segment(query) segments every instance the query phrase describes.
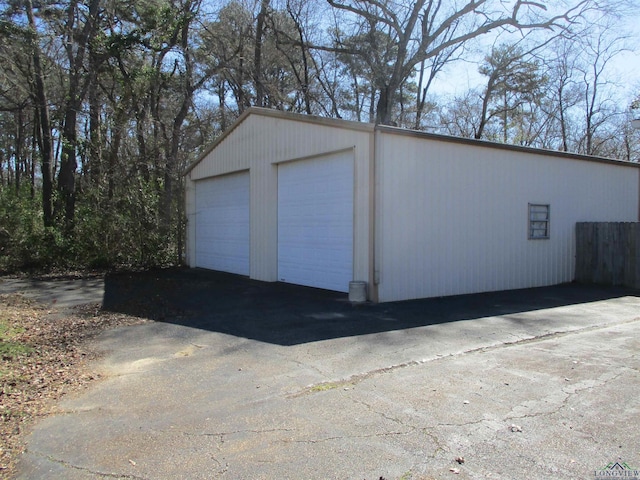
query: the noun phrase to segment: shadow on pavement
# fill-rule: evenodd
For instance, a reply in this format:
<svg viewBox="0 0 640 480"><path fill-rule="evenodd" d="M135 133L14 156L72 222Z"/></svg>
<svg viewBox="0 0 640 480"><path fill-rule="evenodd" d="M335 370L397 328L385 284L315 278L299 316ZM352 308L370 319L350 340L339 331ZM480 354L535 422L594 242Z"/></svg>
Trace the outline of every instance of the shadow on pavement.
<svg viewBox="0 0 640 480"><path fill-rule="evenodd" d="M106 275L103 309L175 324L286 346L336 338L362 335L491 316L506 315L627 296L636 296L639 291L622 288L590 286L570 284L548 287L378 304L351 305L345 294L279 283L259 282L235 275L196 269L171 269L138 273Z"/></svg>

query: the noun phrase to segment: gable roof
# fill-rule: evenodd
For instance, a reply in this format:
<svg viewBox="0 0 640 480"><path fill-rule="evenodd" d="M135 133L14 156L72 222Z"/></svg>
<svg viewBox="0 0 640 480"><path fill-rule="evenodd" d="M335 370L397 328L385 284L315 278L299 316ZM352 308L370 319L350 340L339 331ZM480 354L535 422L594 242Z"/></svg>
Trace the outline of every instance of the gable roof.
<svg viewBox="0 0 640 480"><path fill-rule="evenodd" d="M312 115L300 114L265 108L257 107L250 107L241 114L229 128L216 138L214 142L202 152L194 162L188 166L184 173L185 176L192 170L210 153L236 129L251 115L256 115L268 117L284 119L293 121L309 123L359 131L373 132L375 128L375 124L369 123L357 122L341 119L336 119Z"/></svg>

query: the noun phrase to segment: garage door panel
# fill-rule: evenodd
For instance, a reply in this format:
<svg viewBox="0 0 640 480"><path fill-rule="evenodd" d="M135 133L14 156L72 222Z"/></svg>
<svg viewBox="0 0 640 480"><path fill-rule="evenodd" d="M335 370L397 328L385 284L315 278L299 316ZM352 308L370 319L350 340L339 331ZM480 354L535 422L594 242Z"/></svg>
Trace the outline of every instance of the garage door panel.
<svg viewBox="0 0 640 480"><path fill-rule="evenodd" d="M249 172L241 173L199 181L196 185L196 266L216 270L245 275L249 275Z"/></svg>
<svg viewBox="0 0 640 480"><path fill-rule="evenodd" d="M278 174L278 278L282 281L315 287L346 292L352 279L353 231L353 152L343 152L325 157L279 165Z"/></svg>

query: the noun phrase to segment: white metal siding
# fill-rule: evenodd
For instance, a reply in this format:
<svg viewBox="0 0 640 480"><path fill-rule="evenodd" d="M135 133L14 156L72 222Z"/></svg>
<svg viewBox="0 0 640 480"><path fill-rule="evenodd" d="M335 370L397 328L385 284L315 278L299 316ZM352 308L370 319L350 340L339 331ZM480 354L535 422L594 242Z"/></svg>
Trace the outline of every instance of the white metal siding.
<svg viewBox="0 0 640 480"><path fill-rule="evenodd" d="M542 286L571 281L574 277L575 223L579 221L637 221L638 176L635 168L528 153L474 146L394 134L380 134L376 146L379 184L376 235L376 268L380 273L379 300L386 301ZM550 240L528 240L528 203L550 204Z"/></svg>
<svg viewBox="0 0 640 480"><path fill-rule="evenodd" d="M353 150L324 157L281 164L278 168L278 279L285 282L338 291L347 292L349 283L353 278Z"/></svg>
<svg viewBox="0 0 640 480"><path fill-rule="evenodd" d="M210 269L245 275L249 275L250 266L249 261L250 248L249 171L235 174L197 181L195 185L196 220L195 235L195 266Z"/></svg>
<svg viewBox="0 0 640 480"><path fill-rule="evenodd" d="M367 281L371 275L371 232L370 187L371 160L370 141L372 137L372 126L368 131L360 125L355 129L326 123L311 117L290 115L286 118L253 113L240 124L195 166L188 176L194 181L218 175L251 169L250 277L265 281L277 281L277 191L278 163L315 156L345 149L352 149L354 153L354 237L353 274L355 279ZM189 222L196 222L192 212L187 211Z"/></svg>
<svg viewBox="0 0 640 480"><path fill-rule="evenodd" d="M196 267L195 254L195 230L196 224L195 220L196 216L195 184L188 174L185 179L185 210L187 218L186 229L186 246L184 254L184 258L185 264L192 268Z"/></svg>

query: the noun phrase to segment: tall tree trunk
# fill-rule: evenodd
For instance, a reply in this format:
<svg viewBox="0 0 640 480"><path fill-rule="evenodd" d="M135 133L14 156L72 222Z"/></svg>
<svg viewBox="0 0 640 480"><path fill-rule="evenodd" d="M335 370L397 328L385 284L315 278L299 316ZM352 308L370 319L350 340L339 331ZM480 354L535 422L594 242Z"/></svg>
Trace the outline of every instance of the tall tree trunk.
<svg viewBox="0 0 640 480"><path fill-rule="evenodd" d="M227 122L226 105L225 101L226 91L225 84L222 80L218 83L217 94L219 100L220 122L220 128L222 132L225 132L227 128Z"/></svg>
<svg viewBox="0 0 640 480"><path fill-rule="evenodd" d="M390 125L391 123L391 116L394 103L394 95L396 91L396 86L386 85L380 89L380 94L376 109L376 117L375 124Z"/></svg>
<svg viewBox="0 0 640 480"><path fill-rule="evenodd" d="M563 96L564 90L561 85L558 90L558 105L559 111L562 143L562 150L568 153L568 138L566 120L565 112L564 95Z"/></svg>
<svg viewBox="0 0 640 480"><path fill-rule="evenodd" d="M497 70L494 70L491 74L487 83L483 99L482 106L480 121L477 129L474 136L475 139L481 139L485 128L489 120L489 103L494 93L494 89L497 78Z"/></svg>
<svg viewBox="0 0 640 480"><path fill-rule="evenodd" d="M369 107L369 113L368 111L369 116L368 121L369 123L373 123L375 121L376 115L376 90L372 85L370 90Z"/></svg>
<svg viewBox="0 0 640 480"><path fill-rule="evenodd" d="M97 66L92 66L92 79L89 92L89 177L92 184L97 186L100 185L102 178L102 166L103 146L101 116L101 104L98 90L96 74Z"/></svg>
<svg viewBox="0 0 640 480"><path fill-rule="evenodd" d="M122 135L125 130L126 114L126 109L121 105L117 105L111 130L111 143L108 155L107 178L108 186L107 197L110 202L113 198L115 193L116 179L116 167L120 148L122 141ZM142 146L138 146L143 150L144 148L144 141Z"/></svg>
<svg viewBox="0 0 640 480"><path fill-rule="evenodd" d="M160 204L160 213L161 225L168 229L172 221L172 209L174 190L174 177L177 173L179 152L182 128L192 105L194 92L197 88L193 83L193 58L190 52L189 39L191 20L187 20L183 23L180 33L180 46L184 56L184 70L181 88L182 100L179 110L175 116L171 128L170 137L165 136L165 158L166 162L164 170L164 189L162 193ZM192 3L188 1L185 5L185 12L187 16L199 7L199 1ZM201 79L199 84L203 83L205 79ZM269 1L263 0L267 5Z"/></svg>
<svg viewBox="0 0 640 480"><path fill-rule="evenodd" d="M262 79L262 48L265 26L264 26L270 0L261 0L261 6L257 18L254 51L254 82L256 94L256 105L260 107L265 106L265 96L264 85Z"/></svg>
<svg viewBox="0 0 640 480"><path fill-rule="evenodd" d="M310 92L309 87L310 81L309 68L309 64L307 52L307 45L304 38L304 29L300 22L299 17L293 10L291 3L288 0L286 7L290 17L293 21L298 35L298 39L300 46L300 50L303 69L303 75L301 79L293 62L290 60L291 65L301 88L303 97L304 109L308 115L312 115Z"/></svg>
<svg viewBox="0 0 640 480"><path fill-rule="evenodd" d="M73 229L75 210L76 193L75 189L77 162L76 154L77 146L77 116L85 96L88 83L82 84L82 80L85 75L83 68L85 56L89 43L95 32L100 0L90 0L86 22L79 33L75 28L75 17L77 13L78 1L71 1L67 11L67 31L66 46L69 63L69 83L62 134L63 138L62 154L58 176L58 188L64 208L65 227L68 233Z"/></svg>
<svg viewBox="0 0 640 480"><path fill-rule="evenodd" d="M594 128L593 123L595 112L595 104L597 96L597 86L595 81L594 81L592 94L590 96L588 88L585 94L586 100L585 130L586 138L586 145L585 152L588 156L593 154L593 146Z"/></svg>
<svg viewBox="0 0 640 480"><path fill-rule="evenodd" d="M15 150L15 185L16 193L19 193L20 189L21 173L21 166L27 162L23 161L22 155L24 135L23 109L21 105L16 112L16 127Z"/></svg>
<svg viewBox="0 0 640 480"><path fill-rule="evenodd" d="M33 124L33 128L31 144L30 165L30 197L32 200L35 199L36 190L35 187L35 177L36 156L38 137L39 136L38 132L39 122L36 115L34 115Z"/></svg>
<svg viewBox="0 0 640 480"><path fill-rule="evenodd" d="M77 109L80 105L75 102L69 102L67 105L64 123L62 133L63 138L62 153L58 175L58 189L62 203L66 229L72 230L75 211L75 202L76 198L75 185L75 181L77 165L76 152L77 134L76 130L77 120Z"/></svg>
<svg viewBox="0 0 640 480"><path fill-rule="evenodd" d="M506 89L503 95L503 143L507 144L508 138L508 109L507 92Z"/></svg>
<svg viewBox="0 0 640 480"><path fill-rule="evenodd" d="M4 186L4 170L2 166L2 165L4 162L3 157L4 159L4 152L0 150L0 186ZM7 159L8 168L9 168L9 159Z"/></svg>
<svg viewBox="0 0 640 480"><path fill-rule="evenodd" d="M44 84L44 76L41 64L37 32L33 11L32 0L26 0L25 5L29 25L32 32L33 50L32 52L34 71L36 106L36 115L39 124L38 133L39 144L41 155L42 191L43 223L46 227L50 227L54 225L54 221L52 204L53 188L51 170L53 159L52 137L48 107L48 101Z"/></svg>

